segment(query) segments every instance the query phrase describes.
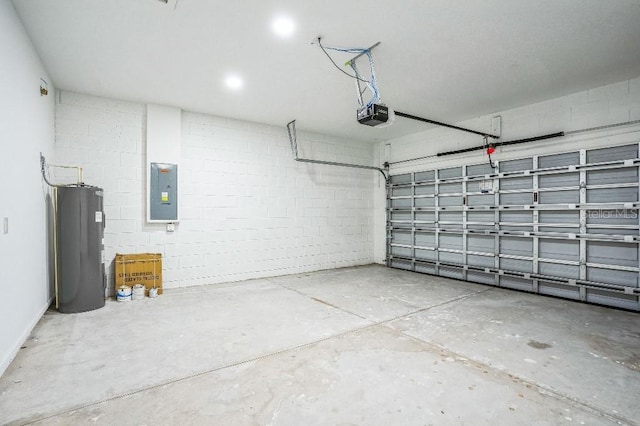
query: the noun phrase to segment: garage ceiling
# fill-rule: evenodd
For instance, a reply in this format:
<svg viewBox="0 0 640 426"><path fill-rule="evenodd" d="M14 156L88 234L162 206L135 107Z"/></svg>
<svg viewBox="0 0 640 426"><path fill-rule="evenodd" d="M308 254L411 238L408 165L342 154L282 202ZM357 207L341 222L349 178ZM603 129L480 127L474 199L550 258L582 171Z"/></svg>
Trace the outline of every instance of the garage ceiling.
<svg viewBox="0 0 640 426"><path fill-rule="evenodd" d="M373 52L382 101L397 110L449 122L453 122L640 76L640 3L636 0L530 0L406 0L393 2L380 0L268 1L142 0L14 0L15 6L57 88L132 101L172 105L188 110L283 126L296 117L299 129L370 141L383 140L427 129L425 124L399 119L388 129L376 129L360 125L355 121L356 97L353 82L337 70L311 41L320 34L325 44L346 47L365 47L382 42ZM283 14L294 20L297 29L289 39L282 39L271 31L272 20ZM229 72L244 78L244 88L234 92L223 84ZM352 56L334 52L337 63L342 64Z"/></svg>

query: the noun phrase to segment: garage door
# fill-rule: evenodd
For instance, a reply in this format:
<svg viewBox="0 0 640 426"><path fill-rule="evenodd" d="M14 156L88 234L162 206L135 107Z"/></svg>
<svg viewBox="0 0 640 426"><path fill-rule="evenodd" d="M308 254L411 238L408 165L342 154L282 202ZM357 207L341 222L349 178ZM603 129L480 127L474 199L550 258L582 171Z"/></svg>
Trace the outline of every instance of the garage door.
<svg viewBox="0 0 640 426"><path fill-rule="evenodd" d="M531 157L497 163L495 170L488 163L418 172L391 176L388 192L387 237L387 264L392 267L469 281L640 311L639 265L639 173L638 144L624 146Z"/></svg>

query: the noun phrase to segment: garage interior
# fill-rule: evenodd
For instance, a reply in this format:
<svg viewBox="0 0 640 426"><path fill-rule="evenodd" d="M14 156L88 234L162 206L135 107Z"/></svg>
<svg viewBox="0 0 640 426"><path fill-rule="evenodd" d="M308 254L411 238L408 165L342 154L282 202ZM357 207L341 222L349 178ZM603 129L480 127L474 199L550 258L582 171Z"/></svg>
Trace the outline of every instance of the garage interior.
<svg viewBox="0 0 640 426"><path fill-rule="evenodd" d="M0 265L3 295L0 299L0 424L434 424L640 424L636 396L640 390L640 151L640 4L632 1L521 2L489 0L472 4L431 0L401 5L384 2L208 2L189 0L86 1L0 0L0 47L2 54L2 164L6 181L0 188ZM160 296L124 302L117 256L153 253L162 258ZM99 230L94 254L80 242L79 271L66 276L70 249L60 224L76 222ZM65 192L91 191L101 204L86 213L62 209ZM85 296L66 299L70 281L99 290L90 303ZM99 275L87 284L85 268Z"/></svg>

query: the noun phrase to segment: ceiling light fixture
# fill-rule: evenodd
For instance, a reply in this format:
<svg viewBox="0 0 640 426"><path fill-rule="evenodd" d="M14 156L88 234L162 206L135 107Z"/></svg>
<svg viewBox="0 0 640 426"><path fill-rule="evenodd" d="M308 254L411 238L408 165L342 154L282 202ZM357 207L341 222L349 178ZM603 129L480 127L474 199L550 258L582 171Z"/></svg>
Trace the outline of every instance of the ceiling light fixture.
<svg viewBox="0 0 640 426"><path fill-rule="evenodd" d="M227 87L233 90L238 90L242 88L244 83L243 82L242 78L236 75L230 75L225 79L225 83Z"/></svg>
<svg viewBox="0 0 640 426"><path fill-rule="evenodd" d="M295 29L295 23L289 18L285 16L280 16L273 20L272 25L272 30L280 37L284 38L289 37L294 33Z"/></svg>

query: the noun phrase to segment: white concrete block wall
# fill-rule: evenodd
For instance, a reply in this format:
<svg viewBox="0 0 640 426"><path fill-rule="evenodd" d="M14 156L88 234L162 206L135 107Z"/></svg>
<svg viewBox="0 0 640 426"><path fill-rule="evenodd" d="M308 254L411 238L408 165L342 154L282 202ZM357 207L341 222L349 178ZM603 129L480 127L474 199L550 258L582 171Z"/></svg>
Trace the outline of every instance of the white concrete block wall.
<svg viewBox="0 0 640 426"><path fill-rule="evenodd" d="M163 224L147 224L144 219L144 177L145 105L124 102L63 91L58 94L56 118L56 162L84 166L86 183L103 187L105 191L106 232L105 236L106 258L111 262L116 253L158 252L163 254L165 288L207 284L371 263L373 259L373 192L371 183L376 172L298 163L293 160L285 127L276 127L183 111L181 179L179 183L180 222L174 233L167 233ZM298 132L300 155L314 158L371 165L373 161L373 145Z"/></svg>
<svg viewBox="0 0 640 426"><path fill-rule="evenodd" d="M563 131L570 131L636 120L640 120L640 77L505 111L501 111L456 124L475 130L490 132L491 118L498 115L502 117L502 141L509 141ZM640 142L640 124L573 135L526 144L498 148L492 158L495 162L535 155L558 153L577 150ZM431 156L437 153L480 145L484 141L478 136L440 127L380 143L376 149L376 161L397 161L426 156ZM392 165L391 174L400 174L431 169L483 163L489 160L482 150L470 153L427 159ZM384 189L377 188L376 203L374 249L377 263L385 257L385 217Z"/></svg>

